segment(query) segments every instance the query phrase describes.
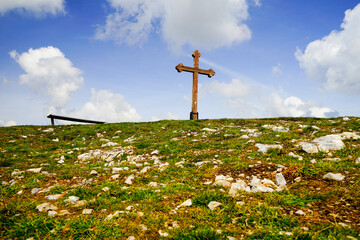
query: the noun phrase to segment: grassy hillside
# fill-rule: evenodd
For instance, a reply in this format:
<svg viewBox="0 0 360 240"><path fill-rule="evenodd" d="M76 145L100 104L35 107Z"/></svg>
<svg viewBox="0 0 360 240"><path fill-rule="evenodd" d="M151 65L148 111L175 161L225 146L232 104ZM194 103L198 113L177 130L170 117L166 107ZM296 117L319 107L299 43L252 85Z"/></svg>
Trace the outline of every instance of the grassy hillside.
<svg viewBox="0 0 360 240"><path fill-rule="evenodd" d="M233 119L186 121L164 121L145 123L127 123L96 125L44 126L23 126L0 128L0 177L2 183L0 187L0 238L9 239L226 239L360 239L360 139L352 138L342 139L344 146L337 150L321 150L316 153L307 153L300 144L325 136L347 132L360 134L360 118L342 119L282 118L281 119L241 120ZM341 174L343 179L335 180L323 178L328 173ZM236 183L246 184L246 190L236 190ZM221 205L211 210L208 205L212 200ZM258 148L269 145L275 147L261 153ZM285 177L286 185L279 182L279 175Z"/></svg>

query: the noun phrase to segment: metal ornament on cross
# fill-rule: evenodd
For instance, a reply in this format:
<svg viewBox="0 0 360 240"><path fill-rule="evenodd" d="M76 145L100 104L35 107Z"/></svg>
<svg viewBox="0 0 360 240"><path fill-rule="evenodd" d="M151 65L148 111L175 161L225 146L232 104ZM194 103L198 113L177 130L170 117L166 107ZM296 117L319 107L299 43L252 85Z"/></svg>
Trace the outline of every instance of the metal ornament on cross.
<svg viewBox="0 0 360 240"><path fill-rule="evenodd" d="M199 119L199 115L197 111L198 95L198 74L208 75L209 79L210 78L215 75L215 73L213 69L206 70L202 69L199 68L199 59L201 55L199 51L197 49L192 55L194 59L194 67L189 67L185 66L181 63L176 66L176 70L179 72L185 71L188 72L192 72L193 74L192 98L192 110L190 113L190 120L194 120Z"/></svg>

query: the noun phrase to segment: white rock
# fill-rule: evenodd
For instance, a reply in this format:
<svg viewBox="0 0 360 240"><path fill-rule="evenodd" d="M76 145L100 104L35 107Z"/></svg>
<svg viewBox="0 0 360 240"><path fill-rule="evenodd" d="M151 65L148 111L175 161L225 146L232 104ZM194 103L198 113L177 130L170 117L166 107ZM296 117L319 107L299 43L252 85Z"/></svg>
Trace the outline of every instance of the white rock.
<svg viewBox="0 0 360 240"><path fill-rule="evenodd" d="M83 209L82 214L85 215L91 215L93 213L93 209Z"/></svg>
<svg viewBox="0 0 360 240"><path fill-rule="evenodd" d="M130 236L126 239L129 240L134 240L137 239L133 236Z"/></svg>
<svg viewBox="0 0 360 240"><path fill-rule="evenodd" d="M150 187L154 187L158 186L158 183L156 182L151 182L147 185Z"/></svg>
<svg viewBox="0 0 360 240"><path fill-rule="evenodd" d="M298 215L304 216L307 214L301 210L299 210L294 213Z"/></svg>
<svg viewBox="0 0 360 240"><path fill-rule="evenodd" d="M286 186L286 181L283 175L281 174L283 173L277 173L276 176L276 182L278 186Z"/></svg>
<svg viewBox="0 0 360 240"><path fill-rule="evenodd" d="M118 145L118 143L110 142L105 143L107 144L102 144L101 147L109 147Z"/></svg>
<svg viewBox="0 0 360 240"><path fill-rule="evenodd" d="M53 128L49 128L42 131L45 132L51 132L55 130Z"/></svg>
<svg viewBox="0 0 360 240"><path fill-rule="evenodd" d="M31 191L32 194L34 194L40 191L42 189L40 188L33 188Z"/></svg>
<svg viewBox="0 0 360 240"><path fill-rule="evenodd" d="M312 143L306 142L301 143L299 144L305 152L310 153L317 153L318 151L318 150L317 146Z"/></svg>
<svg viewBox="0 0 360 240"><path fill-rule="evenodd" d="M25 171L35 173L40 173L42 168L41 167L39 168L34 168L28 169Z"/></svg>
<svg viewBox="0 0 360 240"><path fill-rule="evenodd" d="M125 181L125 184L131 185L132 183L132 181L135 177L133 174L129 176L128 177Z"/></svg>
<svg viewBox="0 0 360 240"><path fill-rule="evenodd" d="M208 128L203 128L202 131L213 132L215 132L217 130Z"/></svg>
<svg viewBox="0 0 360 240"><path fill-rule="evenodd" d="M21 175L25 172L23 171L21 171L16 169L11 173L11 177L13 177Z"/></svg>
<svg viewBox="0 0 360 240"><path fill-rule="evenodd" d="M148 172L151 168L150 166L147 166L143 168L140 172L140 174L143 174Z"/></svg>
<svg viewBox="0 0 360 240"><path fill-rule="evenodd" d="M55 217L58 213L56 211L50 210L52 211L48 211L48 216L51 217Z"/></svg>
<svg viewBox="0 0 360 240"><path fill-rule="evenodd" d="M251 138L249 136L245 134L246 135L243 135L239 138L243 139L246 139Z"/></svg>
<svg viewBox="0 0 360 240"><path fill-rule="evenodd" d="M64 202L68 202L72 204L76 204L79 200L79 197L75 196L69 196L68 199L64 200Z"/></svg>
<svg viewBox="0 0 360 240"><path fill-rule="evenodd" d="M267 144L261 144L258 143L254 145L258 148L258 151L263 153L264 154L270 149L280 149L284 148L280 145L274 144L271 145Z"/></svg>
<svg viewBox="0 0 360 240"><path fill-rule="evenodd" d="M112 168L112 170L113 175L115 173L119 173L119 172L124 170L124 168L122 167L116 167Z"/></svg>
<svg viewBox="0 0 360 240"><path fill-rule="evenodd" d="M323 178L326 179L332 180L341 181L346 177L344 176L343 175L339 173L337 174L332 173L328 173L326 174L325 174Z"/></svg>
<svg viewBox="0 0 360 240"><path fill-rule="evenodd" d="M56 195L51 195L45 196L45 199L50 200L56 200L62 195L60 194L54 194Z"/></svg>
<svg viewBox="0 0 360 240"><path fill-rule="evenodd" d="M159 166L159 170L162 171L166 170L169 165L169 163L167 162L163 164L160 164Z"/></svg>
<svg viewBox="0 0 360 240"><path fill-rule="evenodd" d="M44 203L42 204L36 206L36 207L38 211L42 212L46 212L51 210L55 210L59 209L55 206L49 203Z"/></svg>
<svg viewBox="0 0 360 240"><path fill-rule="evenodd" d="M214 209L219 207L223 204L221 203L216 201L212 201L208 204L208 208L211 210L215 210Z"/></svg>
<svg viewBox="0 0 360 240"><path fill-rule="evenodd" d="M101 191L107 192L111 189L109 187L105 187L101 189L103 190Z"/></svg>
<svg viewBox="0 0 360 240"><path fill-rule="evenodd" d="M114 180L115 180L119 179L120 175L119 174L115 174L110 177Z"/></svg>
<svg viewBox="0 0 360 240"><path fill-rule="evenodd" d="M359 157L355 160L355 164L360 164L360 157Z"/></svg>
<svg viewBox="0 0 360 240"><path fill-rule="evenodd" d="M168 233L166 232L161 231L163 230L159 230L158 232L160 236L164 237L168 237Z"/></svg>
<svg viewBox="0 0 360 240"><path fill-rule="evenodd" d="M281 126L275 126L271 129L274 131L281 132L287 132L290 130L288 128Z"/></svg>
<svg viewBox="0 0 360 240"><path fill-rule="evenodd" d="M261 179L261 183L266 187L269 187L274 189L278 189L277 188L276 184L272 181L267 179L263 179L262 181Z"/></svg>
<svg viewBox="0 0 360 240"><path fill-rule="evenodd" d="M159 150L155 150L151 152L151 155L158 155L159 154Z"/></svg>
<svg viewBox="0 0 360 240"><path fill-rule="evenodd" d="M310 159L310 163L315 164L318 162L314 159L312 159L311 161Z"/></svg>
<svg viewBox="0 0 360 240"><path fill-rule="evenodd" d="M94 175L94 176L98 175L98 172L96 170L92 170L90 173L90 175Z"/></svg>
<svg viewBox="0 0 360 240"><path fill-rule="evenodd" d="M226 187L230 187L231 183L227 180L225 179L227 178L223 179L217 177L221 176L223 175L218 175L220 176L216 176L215 182L212 184L214 185Z"/></svg>
<svg viewBox="0 0 360 240"><path fill-rule="evenodd" d="M182 207L187 207L192 205L192 201L193 200L189 199L187 200L181 204L180 203L179 208Z"/></svg>
<svg viewBox="0 0 360 240"><path fill-rule="evenodd" d="M127 207L126 208L127 211L130 211L135 208L131 205L130 205Z"/></svg>
<svg viewBox="0 0 360 240"><path fill-rule="evenodd" d="M349 121L351 119L348 117L343 117L343 121Z"/></svg>
<svg viewBox="0 0 360 240"><path fill-rule="evenodd" d="M333 134L321 137L313 140L314 141L304 143L300 143L300 146L302 146L303 150L309 153L315 153L319 151L323 151L326 152L339 150L345 147L345 145L342 140L347 139L353 138L354 139L359 139L360 137L360 136L355 133L349 132L344 132L340 134Z"/></svg>
<svg viewBox="0 0 360 240"><path fill-rule="evenodd" d="M232 183L230 188L229 195L233 196L238 195L236 194L240 191L246 191L246 187L247 185L244 181L240 180L236 180L238 181L236 183Z"/></svg>
<svg viewBox="0 0 360 240"><path fill-rule="evenodd" d="M59 142L59 139L57 138L55 139L54 139L51 141L58 142Z"/></svg>
<svg viewBox="0 0 360 240"><path fill-rule="evenodd" d="M249 185L252 187L256 187L262 185L261 182L262 181L255 176L254 175Z"/></svg>

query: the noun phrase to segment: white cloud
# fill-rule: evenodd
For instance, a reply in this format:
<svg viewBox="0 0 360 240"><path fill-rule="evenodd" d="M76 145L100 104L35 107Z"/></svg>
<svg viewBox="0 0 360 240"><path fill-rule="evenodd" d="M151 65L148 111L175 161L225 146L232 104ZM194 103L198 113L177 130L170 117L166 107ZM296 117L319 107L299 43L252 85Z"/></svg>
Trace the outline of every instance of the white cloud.
<svg viewBox="0 0 360 240"><path fill-rule="evenodd" d="M276 93L272 93L269 97L266 98L265 103L266 110L271 117L320 117L318 118L334 117L338 116L338 112L331 109L327 107L318 107L313 103L309 102L305 102L299 98L294 96L288 97L284 99Z"/></svg>
<svg viewBox="0 0 360 240"><path fill-rule="evenodd" d="M70 98L72 93L79 89L83 83L83 79L81 71L73 66L71 61L65 57L65 55L57 48L50 46L37 49L30 48L28 51L21 54L18 54L15 50L10 52L10 56L15 60L26 73L20 76L20 83L28 86L32 91L48 96L51 100L50 105L57 107L63 107Z"/></svg>
<svg viewBox="0 0 360 240"><path fill-rule="evenodd" d="M238 79L232 79L231 83L220 82L216 80L206 83L204 87L204 91L213 94L222 96L233 99L240 98L244 97L254 92L254 90L251 84L245 82Z"/></svg>
<svg viewBox="0 0 360 240"><path fill-rule="evenodd" d="M59 13L63 13L65 12L64 8L65 2L65 0L1 0L0 3L0 14L3 14L9 11L13 10L17 10L29 12L33 13L38 16L40 16L46 14L52 14L54 15Z"/></svg>
<svg viewBox="0 0 360 240"><path fill-rule="evenodd" d="M277 64L277 65L272 67L272 74L275 75L281 75L282 73L282 65L281 64Z"/></svg>
<svg viewBox="0 0 360 240"><path fill-rule="evenodd" d="M166 114L160 114L156 116L153 116L150 121L154 121L167 120L179 120L180 118L180 117L169 112Z"/></svg>
<svg viewBox="0 0 360 240"><path fill-rule="evenodd" d="M212 102L222 102L222 107L231 111L237 117L244 117L248 118L261 117L330 117L334 117L338 116L338 112L326 107L320 107L315 103L309 102L305 102L299 98L294 96L283 98L273 90L263 85L239 79L233 79L230 83L215 81L209 82L202 87L200 90L204 96L211 99ZM217 99L216 97L221 97Z"/></svg>
<svg viewBox="0 0 360 240"><path fill-rule="evenodd" d="M354 9L345 11L345 17L341 26L342 30L338 31L333 31L328 35L318 40L312 42L307 45L304 53L298 49L295 54L297 59L309 78L313 78L322 82L326 90L359 95L360 93L360 80L359 76L360 70L360 3Z"/></svg>
<svg viewBox="0 0 360 240"><path fill-rule="evenodd" d="M106 25L98 27L94 38L105 40L110 38L119 44L125 43L130 45L144 42L147 38L152 30L159 26L163 37L173 51L179 51L183 45L189 44L193 47L200 47L204 49L210 49L227 46L247 40L251 38L251 32L246 24L242 23L249 18L248 9L248 4L246 0L174 0L170 1L166 0L108 0L114 11L107 16ZM259 5L260 1L254 0L255 5Z"/></svg>
<svg viewBox="0 0 360 240"><path fill-rule="evenodd" d="M161 15L163 7L162 0L154 0L150 1L146 0L108 0L111 6L115 11L107 16L106 24L97 28L95 38L102 40L111 39L120 44L124 43L131 45L144 42L153 28L153 24Z"/></svg>
<svg viewBox="0 0 360 240"><path fill-rule="evenodd" d="M180 49L183 45L188 44L196 48L210 49L227 46L247 40L251 38L251 32L247 25L243 23L248 17L248 5L246 0L199 0L195 1L191 0L178 0L174 1L164 1L165 10L162 25L163 36L170 46L170 48L176 50Z"/></svg>
<svg viewBox="0 0 360 240"><path fill-rule="evenodd" d="M4 127L15 126L18 124L14 121L10 120L11 121L6 121L0 120L0 127Z"/></svg>
<svg viewBox="0 0 360 240"><path fill-rule="evenodd" d="M112 122L135 121L140 121L141 117L131 105L125 101L124 97L120 94L115 94L109 91L105 90L101 90L97 91L94 89L92 89L92 94L90 99L80 110L71 112L66 112L72 116L82 118L101 121Z"/></svg>

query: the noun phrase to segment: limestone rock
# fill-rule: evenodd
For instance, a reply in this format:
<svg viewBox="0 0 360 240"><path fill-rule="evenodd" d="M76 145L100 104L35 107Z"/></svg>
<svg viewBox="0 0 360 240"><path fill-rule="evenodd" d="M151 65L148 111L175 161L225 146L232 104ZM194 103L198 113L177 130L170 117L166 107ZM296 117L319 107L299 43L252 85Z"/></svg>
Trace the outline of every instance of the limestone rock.
<svg viewBox="0 0 360 240"><path fill-rule="evenodd" d="M219 175L215 177L215 181L214 181L213 185L216 185L226 187L230 187L231 183L229 182L227 177L222 175Z"/></svg>
<svg viewBox="0 0 360 240"><path fill-rule="evenodd" d="M360 157L359 157L355 160L355 164L360 164Z"/></svg>
<svg viewBox="0 0 360 240"><path fill-rule="evenodd" d="M33 168L25 170L28 172L36 173L40 173L42 169L41 167L39 168Z"/></svg>
<svg viewBox="0 0 360 240"><path fill-rule="evenodd" d="M236 183L232 183L230 188L229 195L233 196L238 195L236 194L240 191L246 191L247 184L243 181L238 179Z"/></svg>
<svg viewBox="0 0 360 240"><path fill-rule="evenodd" d="M83 209L82 214L85 215L91 215L93 213L93 209Z"/></svg>
<svg viewBox="0 0 360 240"><path fill-rule="evenodd" d="M335 174L330 172L330 173L325 174L323 177L325 179L340 181L341 181L346 177L344 176L343 175L339 173Z"/></svg>
<svg viewBox="0 0 360 240"><path fill-rule="evenodd" d="M94 176L98 175L98 172L96 170L92 170L90 173L90 175L94 175Z"/></svg>
<svg viewBox="0 0 360 240"><path fill-rule="evenodd" d="M36 207L38 211L42 212L46 212L51 210L55 210L59 209L55 206L49 203L44 203L42 204L36 206Z"/></svg>
<svg viewBox="0 0 360 240"><path fill-rule="evenodd" d="M51 195L45 196L45 199L50 200L56 200L62 195L60 194L54 194L56 195Z"/></svg>
<svg viewBox="0 0 360 240"><path fill-rule="evenodd" d="M180 203L179 208L182 207L187 207L192 205L192 201L193 200L189 199L187 200L181 204Z"/></svg>
<svg viewBox="0 0 360 240"><path fill-rule="evenodd" d="M327 135L319 138L317 138L310 142L306 142L300 143L300 145L305 152L310 153L317 153L318 151L322 151L326 152L339 150L345 147L345 145L342 140L347 139L359 139L360 137L360 136L354 133L350 132L342 132L344 133Z"/></svg>
<svg viewBox="0 0 360 240"><path fill-rule="evenodd" d="M284 148L280 145L274 144L268 145L270 144L261 144L258 143L254 145L258 148L258 151L263 153L264 154L270 149L280 149Z"/></svg>
<svg viewBox="0 0 360 240"><path fill-rule="evenodd" d="M48 211L48 216L51 217L55 217L58 213L56 211L50 210L52 211Z"/></svg>
<svg viewBox="0 0 360 240"><path fill-rule="evenodd" d="M125 181L125 184L131 185L132 183L132 181L135 177L133 174L129 176L128 177Z"/></svg>
<svg viewBox="0 0 360 240"><path fill-rule="evenodd" d="M299 210L294 213L298 215L304 216L307 214L301 210Z"/></svg>
<svg viewBox="0 0 360 240"><path fill-rule="evenodd" d="M283 173L277 173L276 176L276 181L278 186L286 186L286 181L283 175L281 174Z"/></svg>
<svg viewBox="0 0 360 240"><path fill-rule="evenodd" d="M208 206L210 210L214 210L214 209L219 207L223 204L222 203L215 201L211 201L208 205Z"/></svg>

